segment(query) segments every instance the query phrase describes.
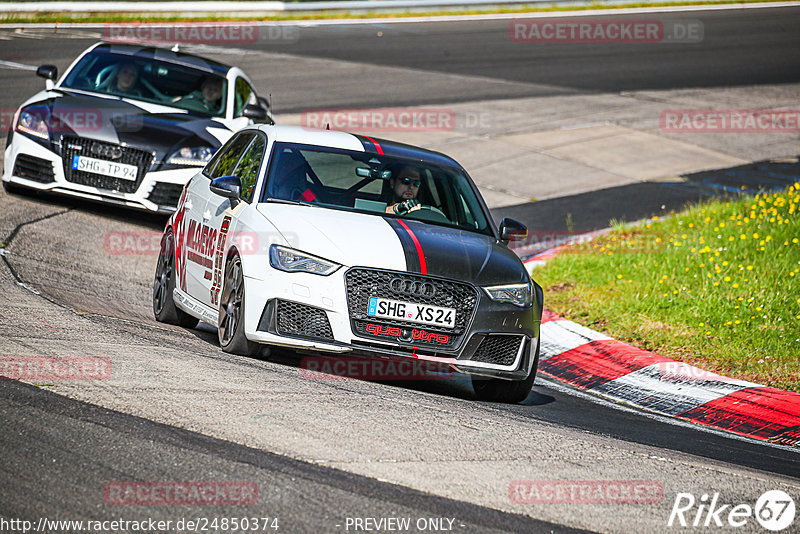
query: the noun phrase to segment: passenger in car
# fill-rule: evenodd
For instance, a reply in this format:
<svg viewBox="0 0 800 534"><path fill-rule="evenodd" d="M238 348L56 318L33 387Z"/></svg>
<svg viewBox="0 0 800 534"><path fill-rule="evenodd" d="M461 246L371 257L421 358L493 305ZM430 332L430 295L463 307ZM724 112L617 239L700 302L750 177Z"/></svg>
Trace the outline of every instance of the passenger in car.
<svg viewBox="0 0 800 534"><path fill-rule="evenodd" d="M188 108L211 113L216 113L220 112L222 92L222 83L220 79L215 77L208 76L204 78L199 91L194 91L176 100L180 104Z"/></svg>
<svg viewBox="0 0 800 534"><path fill-rule="evenodd" d="M139 74L138 69L134 63L124 63L119 69L116 75L115 88L116 92L132 96L142 96L141 92L137 85Z"/></svg>

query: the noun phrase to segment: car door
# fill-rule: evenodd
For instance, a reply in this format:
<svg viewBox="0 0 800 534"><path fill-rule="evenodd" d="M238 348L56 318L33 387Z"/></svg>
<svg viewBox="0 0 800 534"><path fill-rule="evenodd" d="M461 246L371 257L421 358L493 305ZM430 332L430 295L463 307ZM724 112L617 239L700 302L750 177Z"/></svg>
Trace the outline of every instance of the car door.
<svg viewBox="0 0 800 534"><path fill-rule="evenodd" d="M187 183L185 195L177 209L175 230L177 270L179 278L176 282L176 286L196 299L204 287L200 282L205 268L203 258L197 254L197 233L198 225L208 198L210 179L202 173L198 173Z"/></svg>
<svg viewBox="0 0 800 534"><path fill-rule="evenodd" d="M212 193L209 197L204 212L204 217L207 217L207 224L216 232L216 245L212 251L213 269L211 276L204 279L204 302L213 307L218 307L222 283L225 254L231 242L237 241L241 252L245 254L249 252L253 240L256 240L254 232L242 232L238 225L238 214L247 208L253 200L256 185L263 162L267 144L264 133L250 131L239 135L248 139L234 168L218 176L237 176L242 184L240 200L234 207L230 199Z"/></svg>
<svg viewBox="0 0 800 534"><path fill-rule="evenodd" d="M208 189L212 179L232 174L239 160L252 140L253 133L243 133L233 136L219 151L204 172L201 179L193 180L192 189L192 210L186 210L184 226L184 247L186 258L186 290L193 297L209 305L208 286L213 274L213 256L216 245L218 229L211 225L211 214L207 208L209 199L216 196Z"/></svg>

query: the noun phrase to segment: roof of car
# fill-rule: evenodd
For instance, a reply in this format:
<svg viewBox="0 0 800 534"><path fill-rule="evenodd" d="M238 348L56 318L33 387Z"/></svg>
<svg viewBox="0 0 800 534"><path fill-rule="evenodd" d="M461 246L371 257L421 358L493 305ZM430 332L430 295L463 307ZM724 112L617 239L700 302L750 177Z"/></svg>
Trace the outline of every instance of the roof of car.
<svg viewBox="0 0 800 534"><path fill-rule="evenodd" d="M413 160L429 162L447 166L462 167L454 159L444 154L434 151L393 141L333 130L324 130L293 126L266 126L261 129L272 133L276 141L283 142L324 146L349 150L355 150Z"/></svg>
<svg viewBox="0 0 800 534"><path fill-rule="evenodd" d="M157 60L189 66L195 68L224 76L233 67L220 62L180 51L176 52L170 49L151 46L128 44L102 43L94 47L93 51L104 51L112 53L157 59Z"/></svg>

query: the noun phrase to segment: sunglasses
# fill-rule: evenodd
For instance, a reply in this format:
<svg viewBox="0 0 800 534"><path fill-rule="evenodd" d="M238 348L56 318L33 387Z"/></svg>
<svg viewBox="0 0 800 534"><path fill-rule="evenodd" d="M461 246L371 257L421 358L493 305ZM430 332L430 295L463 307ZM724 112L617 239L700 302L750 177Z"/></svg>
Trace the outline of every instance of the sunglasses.
<svg viewBox="0 0 800 534"><path fill-rule="evenodd" d="M419 179L414 179L407 177L403 177L399 179L401 184L406 185L411 185L415 187L419 188L421 184L421 180Z"/></svg>

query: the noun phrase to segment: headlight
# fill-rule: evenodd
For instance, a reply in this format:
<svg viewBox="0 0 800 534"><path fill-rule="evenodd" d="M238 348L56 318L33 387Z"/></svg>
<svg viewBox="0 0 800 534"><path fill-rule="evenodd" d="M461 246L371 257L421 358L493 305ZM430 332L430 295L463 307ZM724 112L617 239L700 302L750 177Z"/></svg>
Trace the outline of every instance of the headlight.
<svg viewBox="0 0 800 534"><path fill-rule="evenodd" d="M498 302L506 302L519 307L527 307L531 305L533 300L532 293L532 284L530 282L526 283L495 286L483 288L491 299Z"/></svg>
<svg viewBox="0 0 800 534"><path fill-rule="evenodd" d="M177 165L196 166L205 166L215 152L215 149L208 147L187 147L189 146L181 148L173 154L168 163Z"/></svg>
<svg viewBox="0 0 800 534"><path fill-rule="evenodd" d="M21 132L26 133L45 140L49 139L49 134L47 125L45 120L27 111L23 110L19 115L16 126L16 130Z"/></svg>
<svg viewBox="0 0 800 534"><path fill-rule="evenodd" d="M340 265L309 254L285 247L273 244L270 248L270 265L274 268L288 272L303 272L325 276L330 275L338 269Z"/></svg>

